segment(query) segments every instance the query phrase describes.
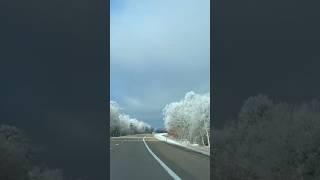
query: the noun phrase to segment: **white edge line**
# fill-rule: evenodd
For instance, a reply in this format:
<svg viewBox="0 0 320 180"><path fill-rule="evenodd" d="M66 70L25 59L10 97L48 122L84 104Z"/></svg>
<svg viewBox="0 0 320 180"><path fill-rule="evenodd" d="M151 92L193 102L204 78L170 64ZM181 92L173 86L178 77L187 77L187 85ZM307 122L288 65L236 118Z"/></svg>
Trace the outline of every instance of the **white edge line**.
<svg viewBox="0 0 320 180"><path fill-rule="evenodd" d="M154 154L147 144L145 140L145 136L143 139L143 141L147 149L150 153L160 164L168 173L174 180L181 180L181 178L175 173L162 161Z"/></svg>

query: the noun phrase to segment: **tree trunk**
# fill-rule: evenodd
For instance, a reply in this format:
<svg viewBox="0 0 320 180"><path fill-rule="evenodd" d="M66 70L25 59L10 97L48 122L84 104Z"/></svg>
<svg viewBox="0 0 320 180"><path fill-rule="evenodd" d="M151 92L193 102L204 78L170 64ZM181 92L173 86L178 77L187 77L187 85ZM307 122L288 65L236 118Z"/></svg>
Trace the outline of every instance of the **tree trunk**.
<svg viewBox="0 0 320 180"><path fill-rule="evenodd" d="M205 146L205 142L204 141L203 135L201 135L202 143L203 146Z"/></svg>
<svg viewBox="0 0 320 180"><path fill-rule="evenodd" d="M206 129L206 133L208 145L210 148L210 139L208 129L206 127L205 131Z"/></svg>

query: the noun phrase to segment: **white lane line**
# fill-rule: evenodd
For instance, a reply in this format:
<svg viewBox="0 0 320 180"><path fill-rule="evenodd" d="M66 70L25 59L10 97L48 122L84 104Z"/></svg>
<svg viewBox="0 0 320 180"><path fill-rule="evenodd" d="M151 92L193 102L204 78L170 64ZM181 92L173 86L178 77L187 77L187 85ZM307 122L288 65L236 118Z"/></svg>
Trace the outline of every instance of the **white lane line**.
<svg viewBox="0 0 320 180"><path fill-rule="evenodd" d="M174 180L181 180L181 178L175 173L162 161L154 154L147 144L145 140L145 136L143 139L143 141L147 149L150 153L160 164L168 173Z"/></svg>

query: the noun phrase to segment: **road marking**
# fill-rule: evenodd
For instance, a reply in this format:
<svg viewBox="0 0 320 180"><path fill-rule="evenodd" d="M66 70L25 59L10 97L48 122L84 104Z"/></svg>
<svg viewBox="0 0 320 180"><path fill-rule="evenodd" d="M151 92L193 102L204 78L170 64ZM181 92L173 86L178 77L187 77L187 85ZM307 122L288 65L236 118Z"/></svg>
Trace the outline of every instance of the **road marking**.
<svg viewBox="0 0 320 180"><path fill-rule="evenodd" d="M168 173L174 180L181 180L181 178L175 173L162 161L154 154L147 144L145 140L145 136L143 139L143 141L147 149L150 153L160 164Z"/></svg>
<svg viewBox="0 0 320 180"><path fill-rule="evenodd" d="M144 137L132 137L123 136L119 137L111 137L111 139L141 139Z"/></svg>
<svg viewBox="0 0 320 180"><path fill-rule="evenodd" d="M130 140L131 139L125 140L118 139L116 140L111 140L114 142L122 142L126 141L131 142L137 142L141 141L139 142L143 141L143 138L135 140L134 139ZM160 140L155 140L150 139L150 140L147 141L158 141Z"/></svg>

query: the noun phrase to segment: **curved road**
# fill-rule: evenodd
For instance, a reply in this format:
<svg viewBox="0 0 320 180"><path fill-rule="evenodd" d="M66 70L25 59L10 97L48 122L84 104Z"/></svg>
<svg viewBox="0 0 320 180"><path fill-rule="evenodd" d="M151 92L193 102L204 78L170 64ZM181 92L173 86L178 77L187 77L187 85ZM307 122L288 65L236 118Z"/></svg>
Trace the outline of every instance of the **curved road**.
<svg viewBox="0 0 320 180"><path fill-rule="evenodd" d="M135 135L136 136L126 136L114 138L111 138L110 149L110 159L111 157L110 166L110 180L116 180L171 180L175 178L185 180L210 180L210 162L209 157L180 147L159 141L151 135ZM168 169L165 168L156 160L156 156L165 165ZM171 176L167 170L171 171L177 176ZM149 152L148 147L155 157ZM144 143L144 137L146 137Z"/></svg>

